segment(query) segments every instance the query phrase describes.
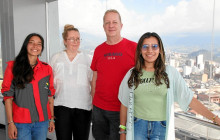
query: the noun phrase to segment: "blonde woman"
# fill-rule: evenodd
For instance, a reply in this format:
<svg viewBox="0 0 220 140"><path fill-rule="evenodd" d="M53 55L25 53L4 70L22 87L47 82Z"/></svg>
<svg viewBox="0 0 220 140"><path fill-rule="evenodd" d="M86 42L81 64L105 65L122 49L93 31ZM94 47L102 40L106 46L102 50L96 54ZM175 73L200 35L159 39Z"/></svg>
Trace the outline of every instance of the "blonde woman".
<svg viewBox="0 0 220 140"><path fill-rule="evenodd" d="M91 112L91 104L92 104L90 92L90 83L92 76L92 72L90 69L90 65L91 61L89 56L83 52L79 51L80 43L81 40L79 30L72 25L65 25L63 34L63 41L66 49L54 55L51 59L50 63L53 69L54 77L54 85L56 90L55 97L54 105L54 109L56 120L55 127L56 125L56 135L58 140L71 140L73 136L75 140L88 140L89 132L90 128Z"/></svg>

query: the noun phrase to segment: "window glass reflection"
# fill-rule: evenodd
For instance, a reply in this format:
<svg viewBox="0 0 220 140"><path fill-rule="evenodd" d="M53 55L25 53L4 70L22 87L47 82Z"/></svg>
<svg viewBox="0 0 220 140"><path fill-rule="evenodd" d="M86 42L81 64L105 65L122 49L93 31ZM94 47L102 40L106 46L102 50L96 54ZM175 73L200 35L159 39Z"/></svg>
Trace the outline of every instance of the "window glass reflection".
<svg viewBox="0 0 220 140"><path fill-rule="evenodd" d="M2 43L1 38L1 16L0 19L0 90L1 88L3 76L2 62L2 52L1 49L2 45L1 41Z"/></svg>

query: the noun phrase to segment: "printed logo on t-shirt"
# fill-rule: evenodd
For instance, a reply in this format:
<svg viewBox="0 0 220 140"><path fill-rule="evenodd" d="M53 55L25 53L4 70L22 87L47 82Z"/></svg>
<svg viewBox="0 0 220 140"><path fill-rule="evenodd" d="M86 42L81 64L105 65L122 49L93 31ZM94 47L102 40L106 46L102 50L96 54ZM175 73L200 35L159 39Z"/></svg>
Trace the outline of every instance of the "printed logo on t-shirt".
<svg viewBox="0 0 220 140"><path fill-rule="evenodd" d="M149 83L154 83L154 78L144 78L140 80L140 84Z"/></svg>
<svg viewBox="0 0 220 140"><path fill-rule="evenodd" d="M49 83L47 81L44 88L46 89L49 89Z"/></svg>
<svg viewBox="0 0 220 140"><path fill-rule="evenodd" d="M112 52L104 54L104 57L109 60L113 60L117 58L118 57L122 56L123 54L120 52Z"/></svg>

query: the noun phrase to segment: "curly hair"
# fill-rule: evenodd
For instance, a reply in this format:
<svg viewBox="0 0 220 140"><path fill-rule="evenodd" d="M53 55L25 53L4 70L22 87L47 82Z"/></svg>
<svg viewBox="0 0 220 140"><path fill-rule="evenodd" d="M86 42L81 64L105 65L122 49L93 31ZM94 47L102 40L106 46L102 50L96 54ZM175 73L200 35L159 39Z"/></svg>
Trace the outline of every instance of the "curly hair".
<svg viewBox="0 0 220 140"><path fill-rule="evenodd" d="M131 76L129 77L128 84L129 88L133 87L131 86L135 86L135 88L137 88L139 84L141 79L139 78L143 75L142 70L142 69L144 66L145 65L143 56L141 55L141 51L143 43L143 42L146 38L155 37L157 38L159 46L159 55L154 64L154 69L155 69L154 73L155 79L155 85L158 86L162 84L161 80L163 79L164 80L166 85L167 85L167 88L169 88L169 80L168 76L166 72L165 59L165 54L163 45L162 41L160 37L157 33L152 32L148 32L144 34L143 34L139 40L137 46L135 57L135 66L131 71Z"/></svg>
<svg viewBox="0 0 220 140"><path fill-rule="evenodd" d="M27 46L32 36L38 36L40 38L42 45L42 51L40 52L43 52L44 46L44 40L42 36L36 33L32 33L28 35L24 41L21 49L19 53L16 57L14 61L13 70L12 69L13 77L13 81L15 82L15 86L22 89L25 88L25 84L30 83L32 81L34 73L29 61L28 57Z"/></svg>

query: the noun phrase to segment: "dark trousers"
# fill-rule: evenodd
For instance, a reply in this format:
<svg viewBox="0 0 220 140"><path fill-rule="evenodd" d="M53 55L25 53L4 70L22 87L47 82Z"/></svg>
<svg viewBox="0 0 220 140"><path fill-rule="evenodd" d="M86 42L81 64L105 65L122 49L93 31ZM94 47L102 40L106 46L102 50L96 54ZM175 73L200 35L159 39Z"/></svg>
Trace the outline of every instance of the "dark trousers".
<svg viewBox="0 0 220 140"><path fill-rule="evenodd" d="M91 111L89 111L81 109L64 107L65 106L55 106L54 109L54 113L56 118L55 121L55 127L57 140L72 140L72 136L74 139L75 140L88 140L89 136L90 127L91 119Z"/></svg>
<svg viewBox="0 0 220 140"><path fill-rule="evenodd" d="M93 106L92 119L92 124L93 122L92 129L93 135L95 139L96 140L118 140L120 139L119 132L120 116L120 112L116 111L107 111L99 108L95 106Z"/></svg>

